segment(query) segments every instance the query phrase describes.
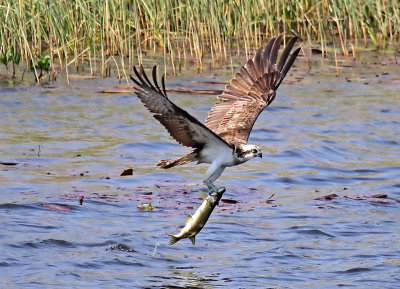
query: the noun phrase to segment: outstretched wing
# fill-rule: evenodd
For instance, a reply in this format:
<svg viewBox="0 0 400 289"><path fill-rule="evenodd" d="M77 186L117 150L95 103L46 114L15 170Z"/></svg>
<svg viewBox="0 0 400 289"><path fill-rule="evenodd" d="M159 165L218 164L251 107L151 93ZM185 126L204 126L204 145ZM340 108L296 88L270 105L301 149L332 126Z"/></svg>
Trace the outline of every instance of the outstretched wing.
<svg viewBox="0 0 400 289"><path fill-rule="evenodd" d="M134 87L136 94L145 106L162 125L166 128L169 133L176 141L185 146L193 148L202 148L208 144L221 145L226 147L230 147L227 143L190 114L173 103L169 100L166 93L164 75L161 80L162 88L159 87L156 75L157 69L154 65L152 72L153 84L149 79L144 71L142 66L140 66L140 74L134 65L134 72L136 77L130 76L133 81L136 85Z"/></svg>
<svg viewBox="0 0 400 289"><path fill-rule="evenodd" d="M298 55L300 48L296 49L288 60L290 53L298 37L292 38L288 43L282 53L278 63L276 63L282 39L282 34L276 38L271 39L266 46L259 48L255 56L244 65L225 88L222 94L218 96L218 101L211 109L206 119L206 126L213 131L228 143L232 145L244 144L247 143L249 135L258 116L274 99L278 88Z"/></svg>

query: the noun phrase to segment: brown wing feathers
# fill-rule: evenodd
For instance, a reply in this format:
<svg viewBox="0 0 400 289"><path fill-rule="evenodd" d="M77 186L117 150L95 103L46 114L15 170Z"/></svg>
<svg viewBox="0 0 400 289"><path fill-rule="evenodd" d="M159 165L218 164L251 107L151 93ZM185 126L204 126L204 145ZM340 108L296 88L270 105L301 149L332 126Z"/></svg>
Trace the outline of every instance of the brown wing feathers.
<svg viewBox="0 0 400 289"><path fill-rule="evenodd" d="M153 84L149 79L144 71L142 66L140 66L140 74L134 65L133 69L136 77L131 76L132 81L136 84L134 87L136 94L145 106L161 124L165 127L171 136L182 145L193 148L200 148L208 142L211 141L216 141L224 145L228 146L228 144L195 118L184 110L177 106L169 100L166 93L164 75L161 80L162 88L159 87L157 80L156 66L153 67L152 74Z"/></svg>
<svg viewBox="0 0 400 289"><path fill-rule="evenodd" d="M289 55L297 39L296 37L290 40L283 51L277 65L278 52L282 39L282 35L270 40L265 47L259 48L255 56L244 65L226 87L223 93L219 95L217 103L213 106L208 115L205 126L195 118L169 100L166 93L164 75L161 80L161 89L157 81L156 66L153 67L152 74L153 82L149 80L141 65L139 73L134 66L135 77L130 76L135 84L135 90L138 97L154 116L168 131L171 136L181 144L193 148L200 148L210 141L216 141L221 144L231 146L246 143L257 116L274 100L276 91L298 55L300 48L296 49L289 58Z"/></svg>
<svg viewBox="0 0 400 289"><path fill-rule="evenodd" d="M135 78L131 76L132 81L137 85L134 88L137 95L145 106L162 125L166 128L170 135L183 145L194 148L198 146L198 143L191 138L187 133L187 124L185 121L185 116L190 115L186 112L175 105L168 99L165 89L164 75L162 78L162 90L158 85L156 77L156 66L154 66L152 75L154 84L149 80L141 65L139 74L135 66L134 68Z"/></svg>
<svg viewBox="0 0 400 289"><path fill-rule="evenodd" d="M300 48L295 50L288 60L289 55L297 39L296 37L292 38L288 43L282 53L277 65L278 52L282 41L282 34L276 38L271 39L265 47L259 48L254 57L245 64L226 87L224 91L218 98L218 100L211 110L206 120L206 126L212 130L230 144L237 144L246 143L254 123L261 112L267 106L274 100L276 91L298 55Z"/></svg>
<svg viewBox="0 0 400 289"><path fill-rule="evenodd" d="M161 81L162 83L162 89L160 89L160 88L157 81L157 66L154 66L152 70L152 75L155 86L155 88L147 76L143 69L143 65L140 65L140 74L137 70L135 66L133 66L133 69L135 74L137 78L137 81L134 77L130 76L131 80L138 86L136 88L140 90L143 87L151 88L151 89L156 91L158 92L166 98L168 99L166 92L165 85L165 78L163 74ZM144 79L142 77L143 75Z"/></svg>
<svg viewBox="0 0 400 289"><path fill-rule="evenodd" d="M282 53L280 60L278 64L278 70L280 73L280 78L278 83L277 84L275 89L278 89L282 81L285 77L287 73L290 69L292 65L297 57L300 51L300 48L297 48L290 57L288 61L287 60L288 57L290 52L294 45L297 40L297 37L295 37L291 39L290 40Z"/></svg>

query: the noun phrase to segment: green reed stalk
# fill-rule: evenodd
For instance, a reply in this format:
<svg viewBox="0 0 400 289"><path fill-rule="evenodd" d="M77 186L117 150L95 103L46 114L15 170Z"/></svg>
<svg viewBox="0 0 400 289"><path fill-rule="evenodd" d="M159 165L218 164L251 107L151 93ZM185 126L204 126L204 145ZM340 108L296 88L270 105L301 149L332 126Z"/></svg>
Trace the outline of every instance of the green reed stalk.
<svg viewBox="0 0 400 289"><path fill-rule="evenodd" d="M66 64L72 59L76 71L85 59L89 62L93 75L99 74L106 76L107 65L117 63L124 78L128 79L126 67L138 62L142 64L145 50L164 51L165 64L173 66L173 72L177 71L176 62L190 54L201 68L204 55L210 54L214 62L229 61L231 51L242 51L249 56L270 37L283 32L286 36L296 35L312 44L318 44L323 52L327 52L327 46L336 41L335 52L348 55L350 50L355 58L361 40L365 46L371 41L378 49L384 49L391 44L397 44L400 39L400 1L396 0L248 0L195 1L191 0L27 0L0 0L0 53L5 53L14 46L21 55L21 62L26 66L37 61L39 56L50 55L53 73L56 65L62 70L67 70Z"/></svg>

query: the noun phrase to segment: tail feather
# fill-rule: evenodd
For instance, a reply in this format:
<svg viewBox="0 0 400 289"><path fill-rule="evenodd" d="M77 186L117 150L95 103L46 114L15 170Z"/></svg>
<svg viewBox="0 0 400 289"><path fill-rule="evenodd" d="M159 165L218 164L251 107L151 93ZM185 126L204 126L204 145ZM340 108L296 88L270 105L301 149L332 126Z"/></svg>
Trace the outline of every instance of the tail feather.
<svg viewBox="0 0 400 289"><path fill-rule="evenodd" d="M179 165L183 165L194 161L196 160L196 155L195 151L193 151L188 154L180 158L174 159L166 159L160 160L158 164L156 166L160 167L162 169L166 169L174 167Z"/></svg>

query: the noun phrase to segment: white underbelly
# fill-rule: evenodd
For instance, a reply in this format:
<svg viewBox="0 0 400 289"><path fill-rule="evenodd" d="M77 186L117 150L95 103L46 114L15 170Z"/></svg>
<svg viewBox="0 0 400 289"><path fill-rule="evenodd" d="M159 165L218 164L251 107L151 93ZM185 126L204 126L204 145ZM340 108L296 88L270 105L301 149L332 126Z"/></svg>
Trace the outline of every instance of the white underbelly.
<svg viewBox="0 0 400 289"><path fill-rule="evenodd" d="M200 163L206 163L210 164L215 162L217 160L220 165L227 166L233 166L237 164L236 159L231 148L217 147L209 146L205 146L207 147L204 147L200 154Z"/></svg>

